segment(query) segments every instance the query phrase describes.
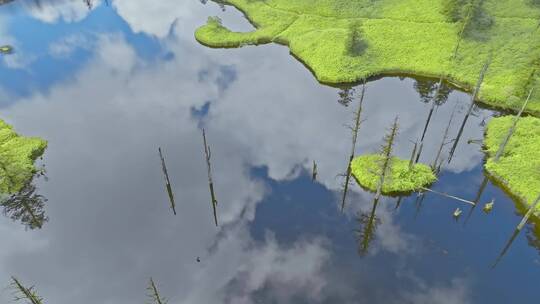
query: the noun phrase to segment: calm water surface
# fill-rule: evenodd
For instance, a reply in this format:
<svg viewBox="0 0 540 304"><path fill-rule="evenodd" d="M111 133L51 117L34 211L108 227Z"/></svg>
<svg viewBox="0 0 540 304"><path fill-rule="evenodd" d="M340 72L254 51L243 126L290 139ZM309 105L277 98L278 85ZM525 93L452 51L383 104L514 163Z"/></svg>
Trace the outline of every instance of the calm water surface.
<svg viewBox="0 0 540 304"><path fill-rule="evenodd" d="M338 176L345 171L351 144L350 129L360 89L348 91L353 99L348 105L342 89L319 85L307 69L289 55L286 47L274 45L225 50L203 48L193 39L193 31L210 16L218 15L234 30L250 30L250 26L241 14L228 7L224 12L214 3L166 0L156 2L115 0L108 6L98 1L90 11L83 1L49 0L36 7L35 1L17 1L0 7L0 44L14 45L15 54L0 57L0 117L15 126L18 133L45 138L50 144L43 161L49 180L37 179L38 192L48 198L47 213L51 220L39 231L26 231L21 224L0 216L0 286L8 286L11 274L36 288L47 304L142 303L149 277L153 277L162 294L175 303L535 303L540 272L539 240L532 224L527 226L495 269L491 268L521 217L510 197L488 181L484 188L482 147L467 140L482 139L485 122L498 113L478 108L470 119L451 164L445 166L433 189L483 203L496 199L494 211L488 215L465 204L433 194L383 199L373 208L373 195L352 184L344 212L340 212L342 178ZM356 154L377 153L384 134L397 114L401 123L395 154L407 159L423 130L429 111L429 82L392 76L368 83ZM469 101L469 95L454 91L437 107L426 135L421 161L430 164L434 159L453 108L458 107L449 138L455 138ZM213 174L218 200L219 229L213 225L201 131L205 127L212 150ZM164 152L177 205L177 217L170 212L157 150L160 146ZM11 290L1 289L0 303L10 303ZM318 181L311 181L312 161L318 163ZM464 212L459 220L454 220L451 213L459 206Z"/></svg>

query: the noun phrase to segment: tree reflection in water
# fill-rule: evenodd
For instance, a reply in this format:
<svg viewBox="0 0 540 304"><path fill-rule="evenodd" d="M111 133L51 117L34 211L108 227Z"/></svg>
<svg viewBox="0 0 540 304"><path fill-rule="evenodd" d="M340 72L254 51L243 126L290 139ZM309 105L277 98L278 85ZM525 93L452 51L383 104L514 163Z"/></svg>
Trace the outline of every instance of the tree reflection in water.
<svg viewBox="0 0 540 304"><path fill-rule="evenodd" d="M15 221L19 221L28 229L34 230L35 229L41 229L44 224L49 220L45 213L45 204L48 200L43 196L35 192L37 189L34 182L30 181L25 184L23 188L17 193L0 197L0 205L3 209L1 213Z"/></svg>
<svg viewBox="0 0 540 304"><path fill-rule="evenodd" d="M366 212L359 212L356 219L359 225L359 229L355 229L356 238L358 243L358 254L362 257L366 256L368 252L371 243L375 237L375 233L377 229L377 227L381 224L381 220L376 216L376 210L378 203L378 199L375 199L373 203L372 209L370 213Z"/></svg>

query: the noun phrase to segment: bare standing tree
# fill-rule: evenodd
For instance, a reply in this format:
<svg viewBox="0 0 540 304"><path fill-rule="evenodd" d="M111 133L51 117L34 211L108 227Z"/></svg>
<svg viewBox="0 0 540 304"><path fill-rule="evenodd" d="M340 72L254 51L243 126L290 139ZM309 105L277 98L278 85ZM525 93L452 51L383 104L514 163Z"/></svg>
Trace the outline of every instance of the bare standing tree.
<svg viewBox="0 0 540 304"><path fill-rule="evenodd" d="M29 229L41 229L48 220L48 218L45 214L45 204L48 200L43 196L36 193L36 186L29 180L22 188L19 192L0 199L0 205L4 208L2 212L6 216L10 217L13 221L19 221Z"/></svg>
<svg viewBox="0 0 540 304"><path fill-rule="evenodd" d="M350 127L352 134L352 140L351 153L350 153L346 171L344 175L345 176L345 180L343 184L343 191L342 198L341 211L343 212L345 206L346 198L348 192L348 188L350 183L350 179L352 172L351 165L355 155L356 144L358 136L359 128L360 128L361 120L362 107L366 90L365 81L363 82L359 105L357 110L354 116L354 126Z"/></svg>
<svg viewBox="0 0 540 304"><path fill-rule="evenodd" d="M450 163L453 157L457 147L460 139L463 133L466 123L474 108L476 100L483 82L486 73L490 64L491 56L483 66L480 73L478 80L471 97L471 101L466 115L459 130L453 145L451 149L450 154L448 159L448 163Z"/></svg>
<svg viewBox="0 0 540 304"><path fill-rule="evenodd" d="M37 294L34 289L34 286L28 287L28 288L23 285L18 279L12 276L11 278L12 280L11 286L14 291L14 301L18 302L19 301L26 301L26 303L31 304L43 304L43 299L37 295Z"/></svg>
<svg viewBox="0 0 540 304"><path fill-rule="evenodd" d="M379 180L375 197L375 201L379 199L382 193L383 187L386 179L390 173L392 164L392 157L393 147L398 131L398 117L396 117L388 133L385 137L383 146L381 148L381 154L382 158L380 161L380 173Z"/></svg>
<svg viewBox="0 0 540 304"><path fill-rule="evenodd" d="M149 292L147 296L150 300L150 304L166 304L167 300L161 297L154 281L152 278L150 278L149 285L147 288L148 293Z"/></svg>

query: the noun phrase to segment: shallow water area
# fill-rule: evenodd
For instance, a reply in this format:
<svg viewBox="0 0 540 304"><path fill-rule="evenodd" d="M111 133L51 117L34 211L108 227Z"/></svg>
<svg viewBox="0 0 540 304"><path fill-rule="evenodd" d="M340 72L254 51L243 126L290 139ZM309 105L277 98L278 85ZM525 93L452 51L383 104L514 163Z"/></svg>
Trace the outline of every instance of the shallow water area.
<svg viewBox="0 0 540 304"><path fill-rule="evenodd" d="M174 303L535 303L535 286L540 278L539 231L529 223L496 266L492 267L522 216L510 197L483 176L484 155L477 141L483 138L485 122L499 113L478 107L468 121L450 165L445 160L440 177L431 189L480 202L477 208L431 193L384 198L374 205L372 194L351 183L343 214L340 210L342 185L351 147L351 126L362 86L338 88L321 85L283 46L247 47L232 50L210 49L196 43L192 33L210 16L219 15L225 24L241 31L251 27L240 13L209 2L168 0L153 4L132 0L96 1L90 10L83 1L46 1L15 1L0 7L0 44L12 45L15 53L0 57L0 118L13 125L20 134L42 137L50 142L42 163L46 166L48 180L36 179L39 193L47 198L46 212L51 220L40 230L26 231L21 224L0 216L0 286L8 286L12 275L35 287L45 303L129 303L145 301L148 278L154 278L161 294ZM356 155L378 152L390 124L399 116L399 131L394 154L407 160L426 125L437 80L388 77L367 83ZM470 95L451 90L435 109L426 132L420 163L433 163L453 109L457 110L448 136L454 140L470 101ZM212 154L212 172L218 203L219 227L214 227L201 129L205 129ZM171 214L157 147L163 149L178 215ZM0 303L8 303L13 298L9 289L0 291ZM494 211L485 215L481 207L495 198ZM312 181L312 161L318 163L317 181ZM451 216L458 206L464 212L457 221ZM444 146L443 159L447 158L451 143Z"/></svg>

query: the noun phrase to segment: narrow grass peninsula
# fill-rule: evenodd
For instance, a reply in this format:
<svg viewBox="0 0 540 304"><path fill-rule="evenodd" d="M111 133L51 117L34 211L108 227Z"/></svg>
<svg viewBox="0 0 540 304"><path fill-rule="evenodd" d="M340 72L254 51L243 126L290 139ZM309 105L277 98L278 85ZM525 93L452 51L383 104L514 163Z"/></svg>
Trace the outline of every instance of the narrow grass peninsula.
<svg viewBox="0 0 540 304"><path fill-rule="evenodd" d="M11 127L0 119L0 194L12 194L20 191L23 186L32 179L37 170L34 165L35 160L43 154L47 146L47 142L38 138L30 138L22 137L15 133Z"/></svg>

